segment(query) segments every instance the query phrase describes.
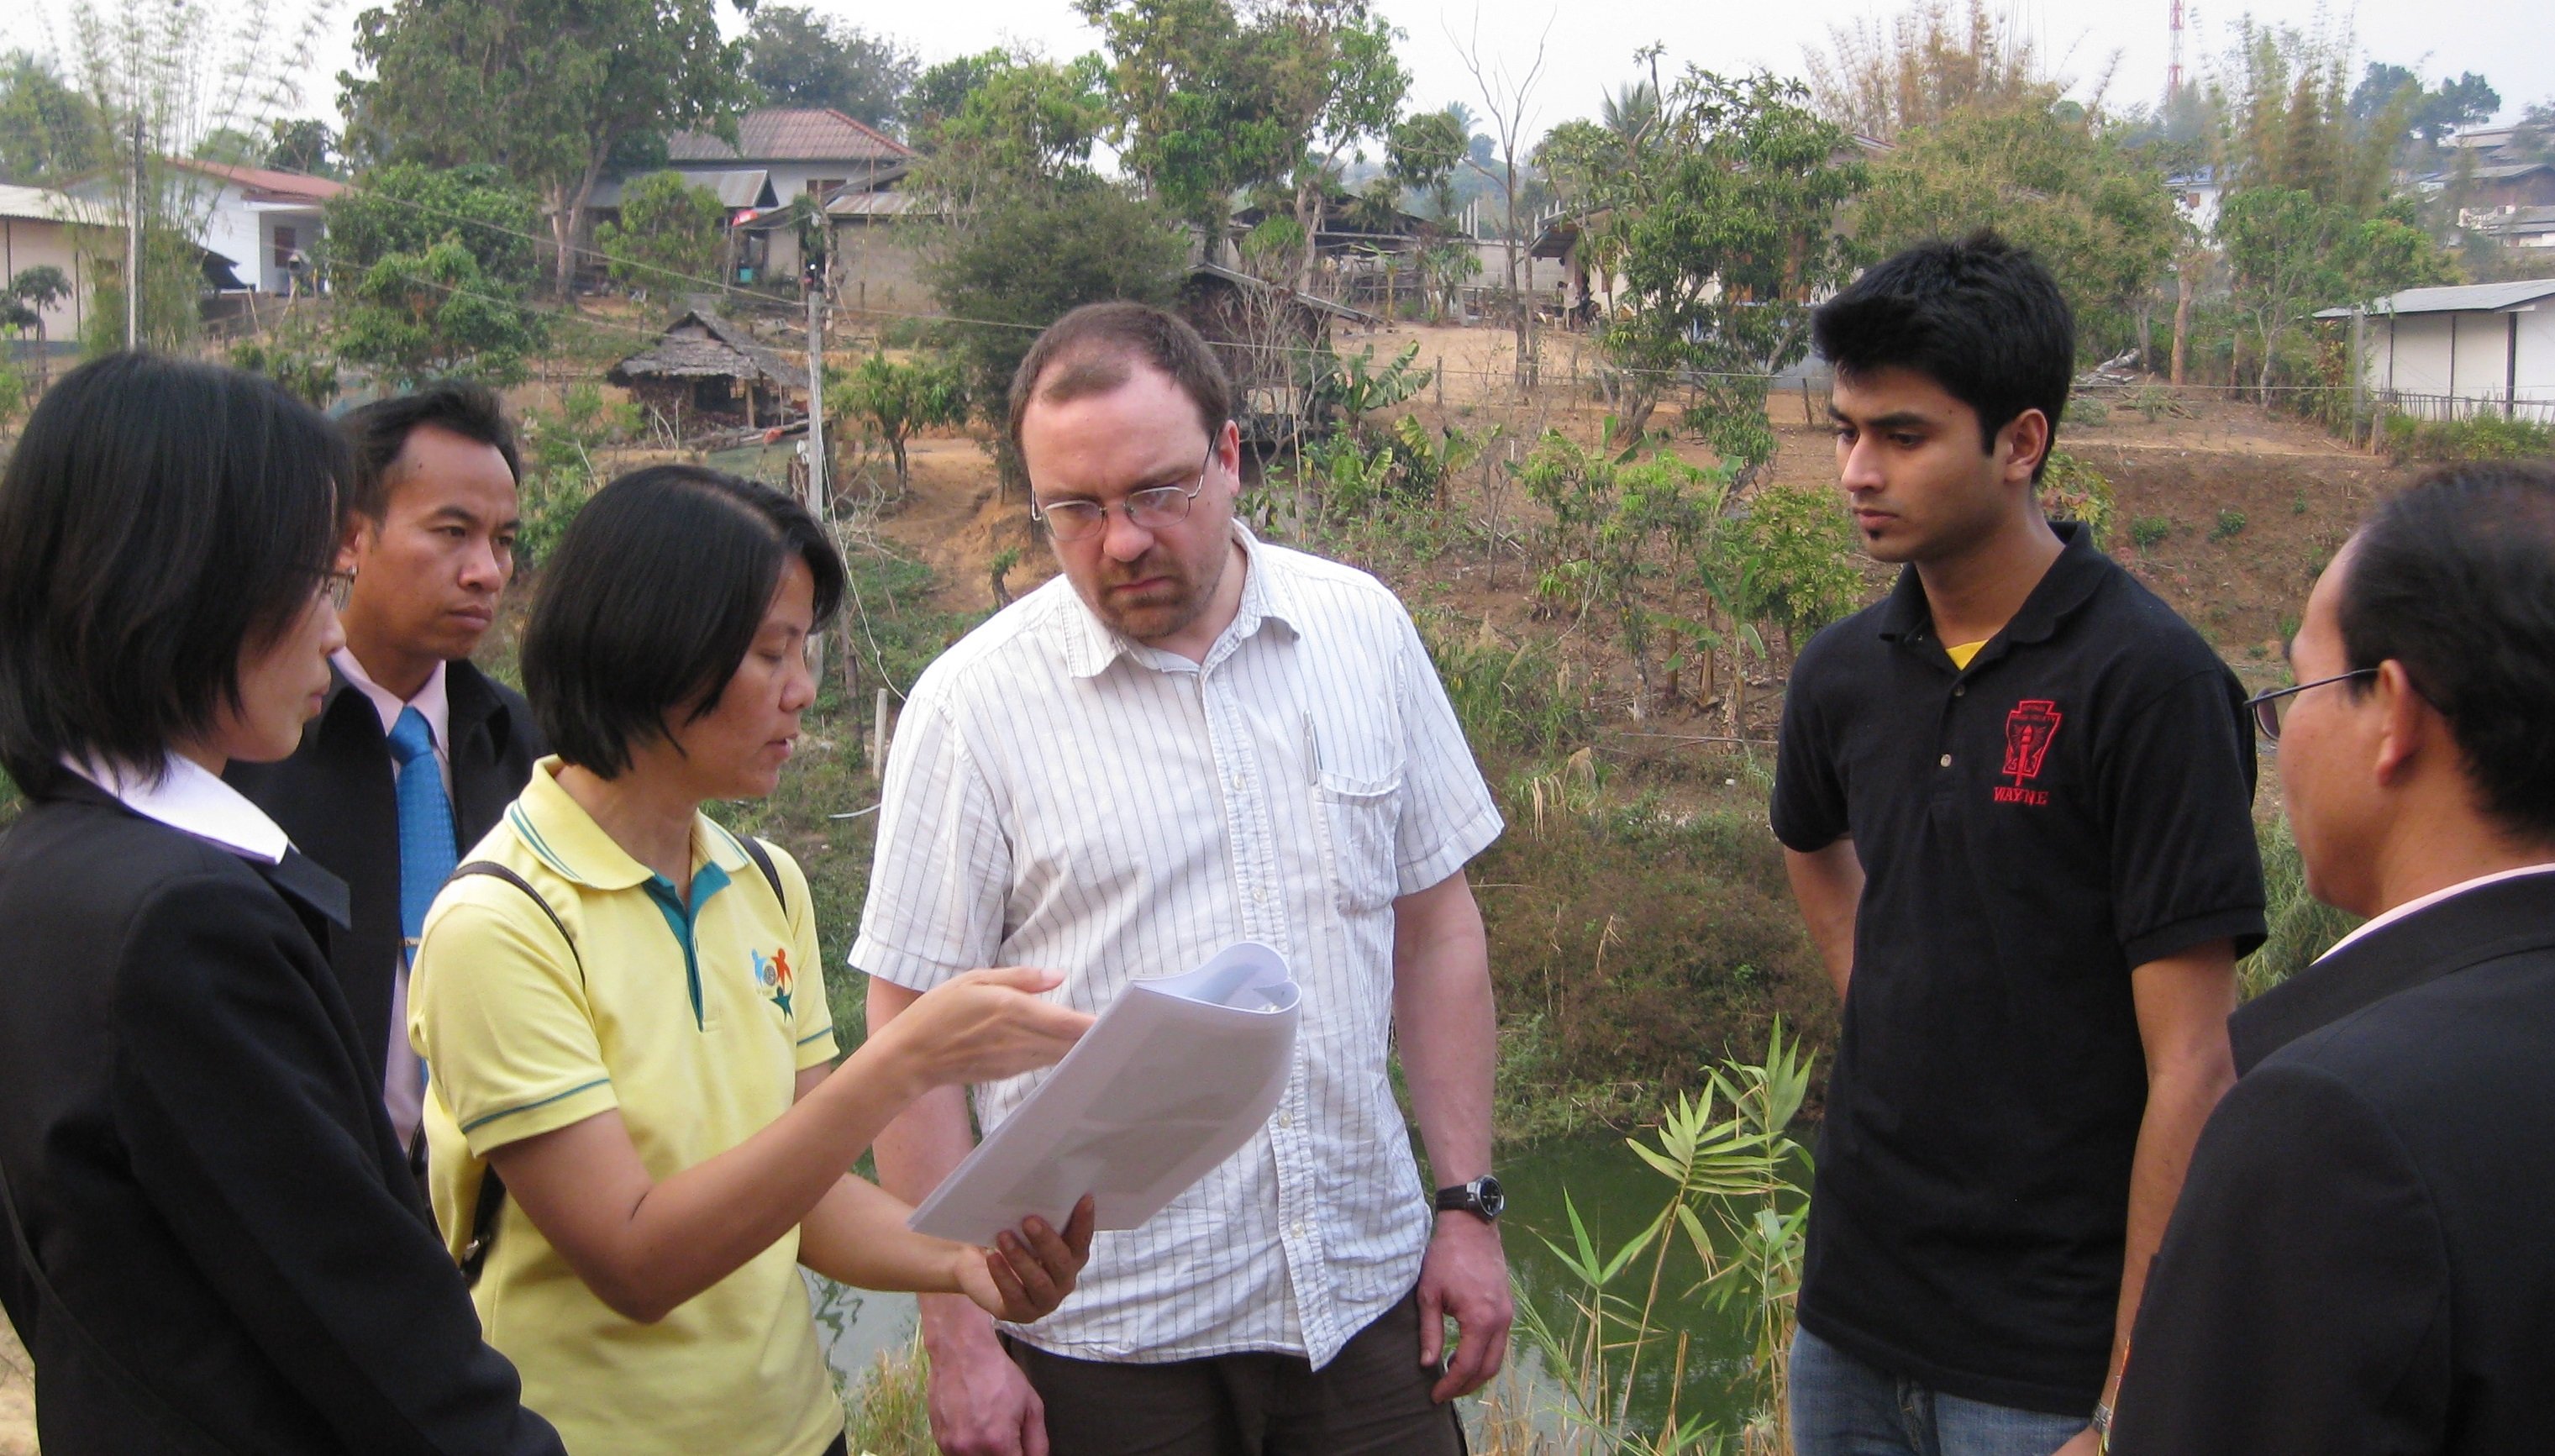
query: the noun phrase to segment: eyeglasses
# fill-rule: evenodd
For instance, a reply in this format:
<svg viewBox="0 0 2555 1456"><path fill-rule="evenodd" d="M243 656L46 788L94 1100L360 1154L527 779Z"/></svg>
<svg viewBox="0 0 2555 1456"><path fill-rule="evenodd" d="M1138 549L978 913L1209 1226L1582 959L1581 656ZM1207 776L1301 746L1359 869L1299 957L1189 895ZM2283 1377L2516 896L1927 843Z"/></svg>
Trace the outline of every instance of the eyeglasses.
<svg viewBox="0 0 2555 1456"><path fill-rule="evenodd" d="M1196 481L1191 487L1163 486L1131 492L1118 508L1133 525L1146 530L1160 530L1177 524L1186 518L1215 460L1215 442L1211 440ZM1073 541L1087 538L1105 529L1109 507L1091 500L1069 500L1040 504L1033 491L1031 505L1032 519L1042 522L1056 541Z"/></svg>
<svg viewBox="0 0 2555 1456"><path fill-rule="evenodd" d="M2357 669L2317 680L2259 693L2247 700L2246 705L2252 713L2257 730L2264 741L2276 745L2281 737L2283 706L2285 699L2311 688L2375 675L2379 669L2373 667Z"/></svg>
<svg viewBox="0 0 2555 1456"><path fill-rule="evenodd" d="M356 578L356 571L352 569L326 569L316 573L320 582L315 595L327 601L333 611L343 612L349 604L352 586Z"/></svg>

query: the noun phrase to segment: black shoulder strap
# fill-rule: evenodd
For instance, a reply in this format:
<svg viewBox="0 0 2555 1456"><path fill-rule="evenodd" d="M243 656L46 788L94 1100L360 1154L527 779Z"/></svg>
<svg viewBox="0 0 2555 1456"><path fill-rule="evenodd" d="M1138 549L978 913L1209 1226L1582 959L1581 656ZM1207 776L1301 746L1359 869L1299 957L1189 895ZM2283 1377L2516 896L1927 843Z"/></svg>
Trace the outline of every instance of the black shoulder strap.
<svg viewBox="0 0 2555 1456"><path fill-rule="evenodd" d="M753 834L734 836L768 882L787 918L789 911L789 903L776 865L762 841Z"/></svg>
<svg viewBox="0 0 2555 1456"><path fill-rule="evenodd" d="M458 1266L467 1286L476 1286L492 1248L505 1197L504 1182L492 1164L484 1168L472 1215L470 1236L461 1249ZM581 958L572 935L553 908L528 881L508 867L492 861L474 860L456 866L449 880L473 876L493 877L513 886L533 902L551 922L583 975Z"/></svg>
<svg viewBox="0 0 2555 1456"><path fill-rule="evenodd" d="M229 1449L169 1403L152 1386L137 1377L87 1330L50 1281L30 1244L4 1168L0 1166L0 1207L9 1223L17 1258L35 1285L43 1308L60 1321L106 1376L122 1387L155 1427L181 1451L229 1456Z"/></svg>

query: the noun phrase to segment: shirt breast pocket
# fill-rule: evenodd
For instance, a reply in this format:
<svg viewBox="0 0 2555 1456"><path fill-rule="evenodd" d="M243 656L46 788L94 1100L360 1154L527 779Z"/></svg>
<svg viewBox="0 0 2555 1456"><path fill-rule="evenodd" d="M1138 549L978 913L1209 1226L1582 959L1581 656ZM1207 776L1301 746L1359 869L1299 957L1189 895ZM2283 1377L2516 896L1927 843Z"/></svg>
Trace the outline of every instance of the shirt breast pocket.
<svg viewBox="0 0 2555 1456"><path fill-rule="evenodd" d="M1369 780L1323 771L1316 776L1313 798L1326 848L1325 870L1339 908L1348 914L1372 913L1398 898L1398 836L1402 785L1398 771L1388 780Z"/></svg>

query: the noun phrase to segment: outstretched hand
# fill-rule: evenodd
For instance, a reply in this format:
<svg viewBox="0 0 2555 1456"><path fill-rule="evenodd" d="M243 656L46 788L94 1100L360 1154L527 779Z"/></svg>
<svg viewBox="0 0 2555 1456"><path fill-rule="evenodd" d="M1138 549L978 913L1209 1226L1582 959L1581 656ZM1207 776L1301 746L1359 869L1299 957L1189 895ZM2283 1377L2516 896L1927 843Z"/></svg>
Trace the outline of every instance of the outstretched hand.
<svg viewBox="0 0 2555 1456"><path fill-rule="evenodd" d="M980 1307L997 1318L1011 1323L1030 1324L1052 1312L1072 1290L1088 1259L1097 1214L1094 1199L1087 1193L1076 1205L1061 1234L1035 1215L1026 1220L1020 1230L1001 1233L996 1249L965 1249L958 1258L958 1281L963 1292Z"/></svg>

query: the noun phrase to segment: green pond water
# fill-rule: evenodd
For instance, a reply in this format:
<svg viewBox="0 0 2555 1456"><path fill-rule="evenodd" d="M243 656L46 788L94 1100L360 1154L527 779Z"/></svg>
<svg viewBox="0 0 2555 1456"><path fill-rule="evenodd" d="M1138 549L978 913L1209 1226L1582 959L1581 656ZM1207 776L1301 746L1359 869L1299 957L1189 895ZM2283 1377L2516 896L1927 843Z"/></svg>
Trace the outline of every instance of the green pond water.
<svg viewBox="0 0 2555 1456"><path fill-rule="evenodd" d="M1544 1240L1571 1247L1565 1190L1600 1247L1613 1251L1657 1215L1669 1185L1630 1151L1619 1136L1567 1140L1502 1153L1499 1170L1510 1199L1502 1224L1506 1250L1521 1288L1565 1339L1575 1323L1570 1299L1578 1285ZM1632 1407L1635 1422L1654 1429L1666 1412L1677 1335L1688 1336L1685 1383L1675 1404L1681 1416L1701 1415L1734 1433L1748 1415L1747 1375L1754 1339L1747 1308L1716 1309L1696 1290L1703 1269L1680 1235L1670 1249L1653 1322L1663 1333L1644 1353ZM833 1368L856 1380L882 1350L901 1346L914 1326L912 1297L826 1289L816 1297L817 1316ZM1536 1425L1550 1433L1560 1433L1562 1393L1521 1338L1511 1349L1518 1393L1538 1410ZM1637 1304L1647 1285L1650 1256L1645 1253L1611 1288Z"/></svg>

